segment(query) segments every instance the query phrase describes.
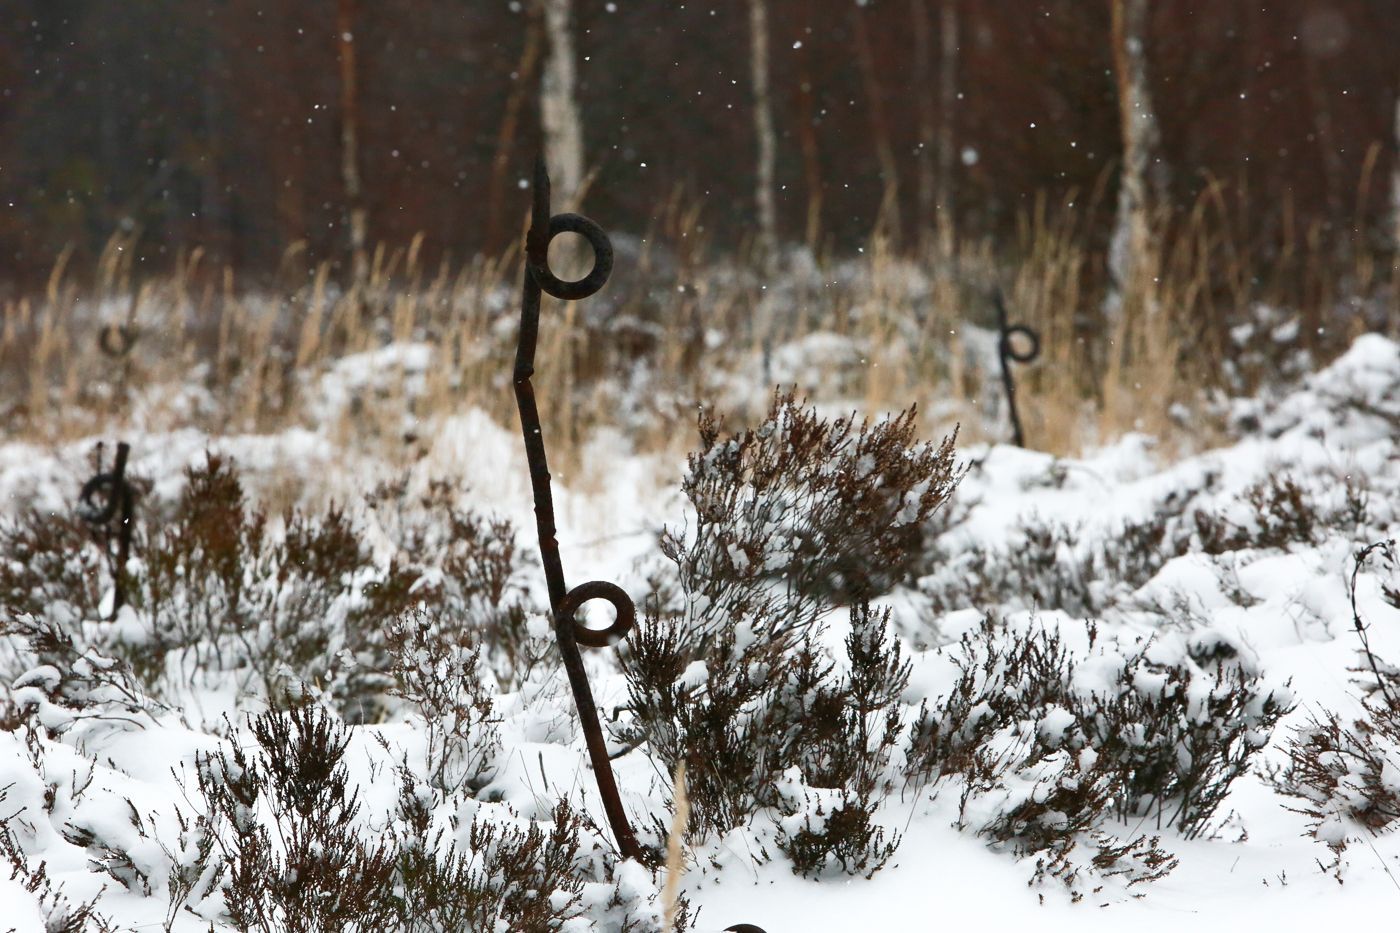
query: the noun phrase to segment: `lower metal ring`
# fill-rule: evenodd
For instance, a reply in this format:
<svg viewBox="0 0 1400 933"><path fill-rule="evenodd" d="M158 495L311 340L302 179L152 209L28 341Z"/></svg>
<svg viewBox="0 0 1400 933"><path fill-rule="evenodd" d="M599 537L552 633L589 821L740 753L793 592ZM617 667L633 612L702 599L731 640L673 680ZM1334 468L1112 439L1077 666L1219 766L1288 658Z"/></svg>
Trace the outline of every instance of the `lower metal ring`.
<svg viewBox="0 0 1400 933"><path fill-rule="evenodd" d="M625 638L635 624L636 613L633 601L623 589L615 584L602 581L590 581L574 588L568 592L558 607L558 614L561 620L573 624L576 642L588 647L608 647L616 644ZM603 599L613 605L617 617L611 625L603 629L591 629L582 624L574 615L582 604L592 599Z"/></svg>

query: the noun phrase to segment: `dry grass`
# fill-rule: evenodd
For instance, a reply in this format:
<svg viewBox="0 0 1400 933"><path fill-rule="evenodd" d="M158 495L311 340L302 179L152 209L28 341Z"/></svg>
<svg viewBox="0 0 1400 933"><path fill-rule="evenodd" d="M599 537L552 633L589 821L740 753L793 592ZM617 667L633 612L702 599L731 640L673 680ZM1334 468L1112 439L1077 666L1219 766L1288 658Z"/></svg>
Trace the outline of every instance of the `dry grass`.
<svg viewBox="0 0 1400 933"><path fill-rule="evenodd" d="M684 838L689 822L689 802L686 789L686 762L680 761L676 767L673 783L675 790L674 804L675 812L668 836L665 862L666 878L662 892L662 902L664 909L664 930L668 933L676 932L676 921L679 902L680 882L684 872Z"/></svg>
<svg viewBox="0 0 1400 933"><path fill-rule="evenodd" d="M580 451L600 427L616 428L637 451L676 454L691 442L695 405L704 401L747 421L766 403L771 381L793 381L817 403L876 412L919 404L927 437L961 421L965 440L1006 438L990 351L991 288L1003 287L1013 317L1042 333L1042 360L1017 372L1029 445L1069 454L1137 429L1196 447L1213 440L1199 418L1187 429L1170 411L1191 411L1232 351L1226 329L1260 303L1286 308L1301 319L1304 347L1322 357L1344 343L1334 327L1327 347L1312 336L1333 322L1339 293L1361 304L1382 298L1392 331L1400 318L1384 263L1358 242L1343 262L1315 231L1288 234L1268 268L1237 246L1232 220L1243 208L1216 185L1186 217L1157 219L1159 252L1122 294L1123 313L1110 334L1097 328L1104 297L1101 257L1089 246L1088 207L1040 202L1024 216L1016 243L1001 248L968 239L910 259L877 236L856 260L800 257L774 282L763 282L745 262L707 263L697 213L675 197L645 238L622 249L613 279L601 297L563 306L547 298L536 380L554 462L562 472L598 481L598 468L584 463ZM215 433L275 431L294 424L322 427L343 444L371 445L390 460L411 458L439 420L472 405L513 426L515 414L509 383L521 256L478 258L460 267L425 268L418 239L403 249L378 248L363 286L343 290L325 265L305 271L294 248L283 261L282 287L243 288L228 269L213 269L198 250L179 258L171 274L142 280L131 267L129 240L113 238L82 287L67 252L57 258L46 290L5 304L0 325L0 424L8 439L54 444L102 432L194 427ZM853 347L851 359L784 369L803 340ZM109 357L98 346L102 328L117 324L137 334L130 354ZM348 357L384 353L351 378ZM428 365L399 353L410 344L424 348ZM345 391L327 395L338 378Z"/></svg>

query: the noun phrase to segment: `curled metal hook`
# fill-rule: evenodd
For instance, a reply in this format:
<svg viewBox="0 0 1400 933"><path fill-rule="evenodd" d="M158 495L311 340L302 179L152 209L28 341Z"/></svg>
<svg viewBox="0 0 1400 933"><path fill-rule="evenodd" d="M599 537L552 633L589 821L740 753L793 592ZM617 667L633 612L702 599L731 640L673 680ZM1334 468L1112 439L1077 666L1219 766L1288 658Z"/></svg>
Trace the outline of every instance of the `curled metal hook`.
<svg viewBox="0 0 1400 933"><path fill-rule="evenodd" d="M631 598L616 584L593 580L570 589L566 586L558 544L549 473L538 408L532 383L542 293L564 300L575 300L591 296L604 286L611 272L614 254L608 237L596 223L578 214L550 215L550 184L542 157L536 161L533 190L532 223L527 235L521 323L513 380L533 493L541 557L547 581L556 639L578 710L581 726L608 821L622 856L646 862L647 856L633 833L623 807L579 646L604 647L617 644L635 624L636 612ZM594 251L594 266L584 278L572 282L557 278L549 267L548 248L552 238L566 232L578 233L588 241ZM581 605L593 599L602 599L613 605L617 619L605 630L589 629L576 619Z"/></svg>
<svg viewBox="0 0 1400 933"><path fill-rule="evenodd" d="M992 296L997 314L999 331L998 350L1002 380L1008 404L1009 414L1013 431L1013 439L1016 446L1024 448L1024 436L1016 399L1016 389L1010 364L1013 360L1019 363L1029 363L1037 359L1040 353L1040 338L1035 330L1025 325L1009 325L1007 312L1001 291L997 288ZM1013 336L1020 336L1029 340L1029 347L1018 351L1013 342Z"/></svg>
<svg viewBox="0 0 1400 933"><path fill-rule="evenodd" d="M636 612L634 603L625 591L615 584L602 581L591 581L573 588L568 592L556 611L573 622L575 641L587 647L600 648L614 646L626 637L635 623ZM607 600L614 608L617 617L611 625L603 629L590 629L576 618L577 610L586 602L593 599Z"/></svg>
<svg viewBox="0 0 1400 933"><path fill-rule="evenodd" d="M126 358L132 350L138 336L134 328L125 324L116 325L112 324L107 324L100 330L98 338L99 349L107 356L116 359Z"/></svg>
<svg viewBox="0 0 1400 933"><path fill-rule="evenodd" d="M109 526L114 518L120 517L120 524L117 532L118 550L116 561L112 569L114 581L114 596L111 617L114 618L126 601L125 584L125 569L129 558L133 523L134 497L132 487L126 478L125 471L130 448L126 442L119 442L113 468L108 472L100 472L84 483L79 495L79 515L87 523L95 528ZM99 496L103 497L100 502L95 500Z"/></svg>

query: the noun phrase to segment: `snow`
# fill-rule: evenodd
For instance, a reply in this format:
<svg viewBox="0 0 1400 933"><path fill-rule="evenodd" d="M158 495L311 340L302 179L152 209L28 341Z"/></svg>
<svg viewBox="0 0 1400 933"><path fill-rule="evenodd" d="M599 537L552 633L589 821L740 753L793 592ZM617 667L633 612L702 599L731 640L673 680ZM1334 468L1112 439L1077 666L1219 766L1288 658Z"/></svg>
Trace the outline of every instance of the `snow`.
<svg viewBox="0 0 1400 933"><path fill-rule="evenodd" d="M1094 579L1101 638L1125 651L1138 640L1174 657L1224 646L1273 684L1288 684L1297 704L1220 809L1217 831L1191 841L1162 829L1163 843L1181 862L1167 878L1133 889L1109 879L1077 905L1054 883L1028 886L1032 866L958 828L957 791L894 795L879 812L904 838L891 864L873 878L802 880L781 857L757 858L772 828L754 825L702 844L682 881L706 931L745 921L769 930L929 930L955 927L1099 930L1304 929L1393 913L1400 870L1400 833L1368 838L1344 854L1344 885L1319 867L1331 856L1265 781L1263 766L1280 763L1287 731L1321 709L1358 713L1358 656L1346 584L1358 546L1400 533L1400 344L1368 334L1342 357L1283 396L1231 401L1232 421L1258 426L1229 446L1165 463L1153 438L1132 434L1076 460L998 445L962 448L960 457L978 464L964 479L955 507L962 516L938 542L952 556L980 547L988 560L1025 545L1021 523L1031 518L1077 529L1055 560L1084 561L1095 544L1113 546L1125 522L1147 519L1172 494L1243 527L1256 520L1239 496L1259 481L1287 472L1327 507L1339 505L1345 477L1365 477L1371 488L1365 527L1324 530L1316 541L1208 555L1195 549L1166 561L1139 587ZM99 909L125 927L163 928L166 856L156 842L176 840L175 817L192 786L196 756L228 741L220 718L244 702L227 683L192 693L186 705L138 723L74 722L39 689L61 675L52 668L34 668L8 687L13 700L37 699L40 720L63 734L45 742L37 765L20 732L0 733L0 810L24 815L11 823L30 866L42 861L73 902L100 895ZM214 438L186 429L134 437L130 472L152 478L159 493L179 489L182 470L212 449L236 458L256 499L290 475L302 479L307 501L350 501L399 468L368 452L342 449L334 439L333 417L389 368L423 376L432 365L426 347L409 345L342 361L317 382L324 428ZM660 525L686 522L677 464L650 456L617 457L622 439L604 434L583 447L584 475L554 477L562 558L572 580L614 580L639 591ZM566 686L557 680L529 682L498 698L505 754L469 814L546 818L553 795L566 794L606 826ZM464 476L471 505L515 522L523 549L535 551L533 505L518 434L472 409L435 424L422 456L409 466L410 483ZM999 606L956 606L931 619L925 588L940 580L936 567L919 585L884 596L912 653L913 675L904 699L910 710L945 693L956 672L948 649L994 608L1012 625L1058 627L1073 650L1083 650L1086 620L1021 599ZM95 437L52 448L0 440L0 512L70 509ZM401 756L421 761L425 740L421 723L408 718L356 729L348 758L372 825L394 806L382 775ZM1384 600L1385 569L1369 566L1359 574L1357 596L1376 655L1400 662L1400 611ZM145 897L92 870L87 852L64 837L80 827L125 850L155 889ZM663 813L665 778L642 750L615 762L625 806L635 815ZM815 333L803 347L778 347L771 362L775 373L795 376L849 349ZM32 896L0 872L0 925L24 932L43 928ZM587 657L597 703L606 715L627 698L610 652ZM1081 688L1111 688L1111 649L1075 671ZM658 884L640 865L624 863L617 881L630 897L646 898ZM1035 725L1043 735L1064 732L1073 717L1057 708ZM698 659L681 676L688 685L704 684L708 668ZM1180 627L1165 626L1152 607L1182 607ZM177 913L174 930L204 930L209 922ZM125 613L113 625L136 640L144 630ZM549 620L537 615L528 622L532 638L549 638ZM1356 832L1339 821L1321 830L1336 839ZM607 464L608 482L586 475L588 463ZM585 899L604 905L611 886L588 890ZM1008 795L1037 793L1030 784L1007 787ZM741 567L749 558L731 547L728 558ZM542 574L529 582L543 600Z"/></svg>

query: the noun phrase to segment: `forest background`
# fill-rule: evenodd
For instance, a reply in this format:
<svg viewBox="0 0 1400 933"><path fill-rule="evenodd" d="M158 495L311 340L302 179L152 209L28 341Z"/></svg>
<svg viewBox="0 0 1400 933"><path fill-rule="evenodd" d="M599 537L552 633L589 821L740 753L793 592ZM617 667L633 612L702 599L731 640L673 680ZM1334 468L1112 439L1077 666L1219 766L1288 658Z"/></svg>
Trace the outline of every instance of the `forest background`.
<svg viewBox="0 0 1400 933"><path fill-rule="evenodd" d="M11 0L0 13L0 253L8 292L42 280L64 247L95 257L113 233L140 230L139 257L158 267L193 246L244 274L272 277L297 255L296 270L348 257L359 210L362 244L404 245L421 232L425 260L500 252L518 240L524 197L518 190L534 152L562 132L581 134L580 153L555 165L556 185L614 230L645 235L676 202L696 210L693 232L724 253L768 236L823 252L852 252L880 229L910 251L943 219L959 236L1011 238L1037 199L1079 205L1087 238L1105 251L1113 233L1124 154L1124 52L1142 48L1148 98L1127 103L1152 118L1147 188L1155 206L1182 215L1213 189L1236 243L1264 261L1288 261L1311 247L1335 258L1392 245L1400 216L1398 17L1388 0L1290 0L1262 3L899 0L646 3L635 0L406 0L270 3L251 0L153 0L132 4ZM551 128L550 95L565 101Z"/></svg>

